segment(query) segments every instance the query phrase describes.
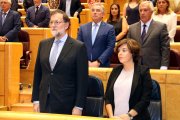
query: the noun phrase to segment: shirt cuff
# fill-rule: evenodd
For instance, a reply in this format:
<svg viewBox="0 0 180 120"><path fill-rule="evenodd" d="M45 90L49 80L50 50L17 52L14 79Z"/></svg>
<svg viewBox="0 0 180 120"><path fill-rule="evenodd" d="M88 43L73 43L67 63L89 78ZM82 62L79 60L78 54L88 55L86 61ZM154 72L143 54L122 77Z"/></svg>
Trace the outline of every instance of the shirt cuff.
<svg viewBox="0 0 180 120"><path fill-rule="evenodd" d="M39 104L39 101L33 101L33 104Z"/></svg>
<svg viewBox="0 0 180 120"><path fill-rule="evenodd" d="M160 70L167 70L167 66L162 66L161 65Z"/></svg>
<svg viewBox="0 0 180 120"><path fill-rule="evenodd" d="M75 106L75 108L76 108L82 111L83 109L83 108Z"/></svg>

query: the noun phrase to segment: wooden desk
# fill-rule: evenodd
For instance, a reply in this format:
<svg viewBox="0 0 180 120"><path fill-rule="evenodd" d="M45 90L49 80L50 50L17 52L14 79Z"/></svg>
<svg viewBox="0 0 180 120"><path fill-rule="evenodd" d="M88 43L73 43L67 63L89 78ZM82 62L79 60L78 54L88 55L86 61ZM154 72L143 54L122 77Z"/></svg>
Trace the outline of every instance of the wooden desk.
<svg viewBox="0 0 180 120"><path fill-rule="evenodd" d="M22 48L22 44L20 43L2 42L0 42L0 78L0 106L5 106L9 107L11 105L18 102L19 100L19 91L20 73L20 57L21 59L23 49Z"/></svg>
<svg viewBox="0 0 180 120"><path fill-rule="evenodd" d="M118 120L114 118L108 118L92 117L80 116L70 115L56 114L40 113L23 112L18 112L8 111L0 111L0 119L3 120Z"/></svg>

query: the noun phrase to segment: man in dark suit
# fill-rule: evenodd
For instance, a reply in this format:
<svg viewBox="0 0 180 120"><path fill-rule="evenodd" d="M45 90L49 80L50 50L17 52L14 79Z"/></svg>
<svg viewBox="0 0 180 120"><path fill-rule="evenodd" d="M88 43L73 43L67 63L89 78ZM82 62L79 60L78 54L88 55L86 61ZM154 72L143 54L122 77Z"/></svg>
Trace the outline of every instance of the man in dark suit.
<svg viewBox="0 0 180 120"><path fill-rule="evenodd" d="M48 27L50 18L50 12L49 8L46 8L48 7L42 5L41 2L41 0L34 0L34 6L31 7L27 9L26 19L25 20L28 27L36 27L34 28L41 27Z"/></svg>
<svg viewBox="0 0 180 120"><path fill-rule="evenodd" d="M6 42L4 41L13 42L18 41L18 32L20 31L21 27L20 17L19 13L10 9L11 7L11 0L1 0L1 5L2 11L0 13L0 42Z"/></svg>
<svg viewBox="0 0 180 120"><path fill-rule="evenodd" d="M62 11L66 12L66 14L70 17L78 17L80 20L80 13L82 10L82 8L80 0L60 0L60 3L58 9L62 10Z"/></svg>
<svg viewBox="0 0 180 120"><path fill-rule="evenodd" d="M138 22L134 24L129 27L129 31L127 37L138 41L141 45L141 64L149 66L152 69L167 69L167 68L169 64L169 60L170 44L170 40L168 36L168 33L166 25L162 23L154 21L151 17L153 12L153 5L151 1L145 1L141 3L139 7L140 17L140 22Z"/></svg>
<svg viewBox="0 0 180 120"><path fill-rule="evenodd" d="M93 22L90 22L86 24L81 26L79 30L78 36L78 40L79 40L85 43L87 50L88 54L89 66L92 67L108 67L110 64L109 58L111 57L115 44L115 32L113 26L102 21L102 19L104 15L104 7L100 4L102 3L94 3L92 7L92 18Z"/></svg>
<svg viewBox="0 0 180 120"><path fill-rule="evenodd" d="M51 32L54 37L40 42L37 56L34 74L34 79L32 96L32 100L34 104L34 110L36 111L52 113L69 114L77 115L81 115L86 99L87 88L88 72L88 65L87 54L85 46L82 42L75 40L67 35L66 31L68 28L70 23L70 19L68 17L64 12L60 10L56 10L51 13L50 28Z"/></svg>

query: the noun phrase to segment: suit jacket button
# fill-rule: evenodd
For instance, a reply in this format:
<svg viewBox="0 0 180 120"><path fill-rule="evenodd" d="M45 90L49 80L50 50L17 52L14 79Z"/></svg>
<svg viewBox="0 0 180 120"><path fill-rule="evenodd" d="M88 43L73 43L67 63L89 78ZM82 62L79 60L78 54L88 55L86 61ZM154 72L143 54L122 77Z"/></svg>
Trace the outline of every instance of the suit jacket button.
<svg viewBox="0 0 180 120"><path fill-rule="evenodd" d="M53 75L53 73L50 74Z"/></svg>

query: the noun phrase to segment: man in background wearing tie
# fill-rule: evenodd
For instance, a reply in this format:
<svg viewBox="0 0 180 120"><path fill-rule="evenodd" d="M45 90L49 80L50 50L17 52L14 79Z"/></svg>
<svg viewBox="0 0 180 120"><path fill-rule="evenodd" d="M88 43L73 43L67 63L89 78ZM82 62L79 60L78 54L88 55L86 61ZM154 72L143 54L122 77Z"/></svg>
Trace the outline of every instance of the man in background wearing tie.
<svg viewBox="0 0 180 120"><path fill-rule="evenodd" d="M82 42L76 40L67 35L66 29L67 31L70 24L70 20L64 12L60 10L56 10L51 13L50 26L51 33L55 37L44 40L40 42L35 66L34 77L32 97L32 101L34 104L34 111L39 112L37 111L48 113L70 114L77 115L81 115L86 99L88 75L88 65L87 54L85 46Z"/></svg>
<svg viewBox="0 0 180 120"><path fill-rule="evenodd" d="M112 55L115 44L115 32L113 26L102 21L104 14L104 8L102 4L100 3L94 3L91 8L93 22L90 22L81 26L79 30L78 36L78 40L79 40L85 43L87 50L88 53L89 67L108 67L110 66L110 62L109 59L111 56Z"/></svg>
<svg viewBox="0 0 180 120"><path fill-rule="evenodd" d="M17 42L18 40L18 32L20 31L21 27L20 17L19 13L10 9L11 7L11 0L1 0L0 2L2 10L1 9L0 16L0 42Z"/></svg>
<svg viewBox="0 0 180 120"><path fill-rule="evenodd" d="M170 40L168 36L168 33L166 25L162 23L154 21L151 17L153 12L153 5L151 1L145 1L141 3L139 7L140 17L140 22L130 25L129 30L127 37L138 41L141 45L141 56L140 63L147 66L152 69L167 69L169 64L170 43Z"/></svg>
<svg viewBox="0 0 180 120"><path fill-rule="evenodd" d="M50 14L50 12L49 7L48 9L45 5L44 7L41 3L43 2L40 0L33 0L34 2L34 6L31 7L27 9L27 11L25 21L28 27L33 27L38 28L36 27L41 27L45 28L49 26Z"/></svg>

